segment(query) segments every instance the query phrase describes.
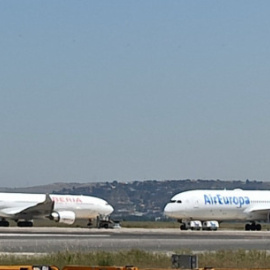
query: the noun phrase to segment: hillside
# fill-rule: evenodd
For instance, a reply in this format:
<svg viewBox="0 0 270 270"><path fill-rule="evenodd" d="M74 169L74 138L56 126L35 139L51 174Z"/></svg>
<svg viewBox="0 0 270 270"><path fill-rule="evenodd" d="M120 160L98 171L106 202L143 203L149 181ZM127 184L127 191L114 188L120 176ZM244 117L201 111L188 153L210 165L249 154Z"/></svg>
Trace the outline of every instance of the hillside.
<svg viewBox="0 0 270 270"><path fill-rule="evenodd" d="M169 180L163 181L149 180L147 181L121 182L114 181L112 182L90 183L56 183L52 185L37 186L33 187L10 189L4 188L0 189L1 191L10 192L56 193L64 194L85 195L90 195L100 197L106 199L109 203L113 205L115 210L113 214L113 218L123 220L123 219L132 220L140 219L146 220L163 219L163 210L165 205L173 195L179 192L191 189L230 189L239 188L248 190L253 189L261 190L270 189L270 183L266 182L252 181L246 180L245 182L241 181L204 180Z"/></svg>

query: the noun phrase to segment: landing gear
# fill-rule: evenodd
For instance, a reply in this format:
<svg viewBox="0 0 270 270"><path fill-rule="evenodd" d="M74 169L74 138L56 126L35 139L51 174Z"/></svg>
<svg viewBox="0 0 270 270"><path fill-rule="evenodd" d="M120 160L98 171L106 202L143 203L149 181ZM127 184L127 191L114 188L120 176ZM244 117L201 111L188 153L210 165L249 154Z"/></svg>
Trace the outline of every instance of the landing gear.
<svg viewBox="0 0 270 270"><path fill-rule="evenodd" d="M186 225L185 223L184 223L180 225L180 230L187 230Z"/></svg>
<svg viewBox="0 0 270 270"><path fill-rule="evenodd" d="M261 224L257 224L254 222L250 223L252 224L246 224L245 226L245 230L248 231L260 231L261 229Z"/></svg>
<svg viewBox="0 0 270 270"><path fill-rule="evenodd" d="M9 222L4 219L1 219L0 222L0 227L9 227Z"/></svg>
<svg viewBox="0 0 270 270"><path fill-rule="evenodd" d="M33 227L33 222L31 221L18 221L17 224L18 227Z"/></svg>
<svg viewBox="0 0 270 270"><path fill-rule="evenodd" d="M92 219L89 219L89 222L87 223L87 227L91 228L93 225Z"/></svg>

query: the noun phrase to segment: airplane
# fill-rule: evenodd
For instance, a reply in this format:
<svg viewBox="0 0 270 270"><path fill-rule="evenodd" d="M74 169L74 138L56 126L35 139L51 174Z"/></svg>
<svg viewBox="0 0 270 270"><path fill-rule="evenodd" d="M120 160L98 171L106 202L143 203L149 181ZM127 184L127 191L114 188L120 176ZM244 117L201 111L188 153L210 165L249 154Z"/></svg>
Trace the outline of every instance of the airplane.
<svg viewBox="0 0 270 270"><path fill-rule="evenodd" d="M261 224L257 222L270 222L270 191L266 191L234 189L235 190L191 190L179 193L172 197L169 203L167 203L164 209L164 214L169 217L177 219L181 224L180 229L185 230L190 229L217 230L219 226L219 222L226 221L245 221L250 222L245 225L245 230L249 231L250 230L257 231L261 230Z"/></svg>
<svg viewBox="0 0 270 270"><path fill-rule="evenodd" d="M91 224L92 219L97 219L98 227L103 227L107 228L111 222L109 215L114 211L113 207L104 200L93 196L73 195L43 194L12 193L0 193L0 226L8 227L10 222L6 219L14 220L19 227L33 227L33 219L48 219L53 220L56 222L68 224L70 225L74 223L76 219L88 219L89 221L88 225Z"/></svg>

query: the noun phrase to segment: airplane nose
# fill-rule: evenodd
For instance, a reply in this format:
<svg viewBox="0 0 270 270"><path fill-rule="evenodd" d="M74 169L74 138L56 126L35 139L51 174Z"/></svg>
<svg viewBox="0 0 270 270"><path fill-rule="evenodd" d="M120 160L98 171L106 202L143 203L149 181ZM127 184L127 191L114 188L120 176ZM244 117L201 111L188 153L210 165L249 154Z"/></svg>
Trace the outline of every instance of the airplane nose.
<svg viewBox="0 0 270 270"><path fill-rule="evenodd" d="M164 210L164 214L169 217L173 217L173 211L174 213L172 205L169 203L165 206Z"/></svg>
<svg viewBox="0 0 270 270"><path fill-rule="evenodd" d="M114 208L109 204L106 205L106 209L109 215L110 214L114 211Z"/></svg>

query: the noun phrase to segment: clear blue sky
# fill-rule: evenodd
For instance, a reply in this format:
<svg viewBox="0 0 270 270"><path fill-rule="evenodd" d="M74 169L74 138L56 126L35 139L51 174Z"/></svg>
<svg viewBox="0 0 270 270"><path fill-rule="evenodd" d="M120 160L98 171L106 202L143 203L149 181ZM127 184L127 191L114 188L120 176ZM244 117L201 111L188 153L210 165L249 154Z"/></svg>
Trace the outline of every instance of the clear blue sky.
<svg viewBox="0 0 270 270"><path fill-rule="evenodd" d="M158 180L177 179L270 180L270 1L262 1L81 1L19 1L0 1L1 36L0 41L0 122L1 126L0 141L0 186L16 187L37 185L58 182L126 181L154 179Z"/></svg>

